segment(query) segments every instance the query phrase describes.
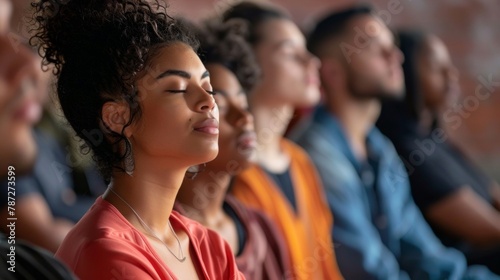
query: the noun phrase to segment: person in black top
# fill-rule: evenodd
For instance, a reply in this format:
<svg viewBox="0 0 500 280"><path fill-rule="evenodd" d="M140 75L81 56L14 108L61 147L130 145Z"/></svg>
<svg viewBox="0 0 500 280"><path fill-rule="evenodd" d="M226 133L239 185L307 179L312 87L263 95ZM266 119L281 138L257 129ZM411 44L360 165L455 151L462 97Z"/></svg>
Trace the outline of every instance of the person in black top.
<svg viewBox="0 0 500 280"><path fill-rule="evenodd" d="M377 124L381 131L392 140L409 173L413 197L438 236L446 245L455 247L464 252L470 263L487 265L492 271L499 273L500 253L500 189L498 184L481 172L465 154L448 136L441 123L453 129L457 129L460 123L456 119L459 115L451 115L452 110L444 110L454 102L460 92L458 81L458 72L452 63L447 49L441 40L435 36L413 31L401 31L398 35L401 49L405 56L404 69L406 89L406 97L402 100L384 102L382 112Z"/></svg>

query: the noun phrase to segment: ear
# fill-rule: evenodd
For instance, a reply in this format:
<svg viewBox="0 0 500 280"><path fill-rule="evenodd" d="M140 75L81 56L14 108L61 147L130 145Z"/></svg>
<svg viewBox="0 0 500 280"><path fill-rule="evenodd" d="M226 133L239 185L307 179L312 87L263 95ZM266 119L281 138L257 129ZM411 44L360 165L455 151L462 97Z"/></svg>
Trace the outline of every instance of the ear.
<svg viewBox="0 0 500 280"><path fill-rule="evenodd" d="M130 118L130 110L129 106L126 102L122 101L116 102L118 101L109 101L104 104L102 108L102 120L107 127L109 129L116 133L121 134L124 127L128 122ZM129 125L123 132L126 137L130 138L133 133Z"/></svg>

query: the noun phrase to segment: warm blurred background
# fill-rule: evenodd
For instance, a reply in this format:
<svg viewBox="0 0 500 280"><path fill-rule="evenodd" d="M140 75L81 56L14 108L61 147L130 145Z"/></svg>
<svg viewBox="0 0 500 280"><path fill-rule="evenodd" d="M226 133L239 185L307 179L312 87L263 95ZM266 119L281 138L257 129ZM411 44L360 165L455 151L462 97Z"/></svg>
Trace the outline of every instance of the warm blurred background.
<svg viewBox="0 0 500 280"><path fill-rule="evenodd" d="M296 22L305 30L319 17L330 10L357 2L372 3L378 10L383 20L392 28L404 27L417 28L431 32L442 38L449 48L452 58L461 75L460 80L462 92L456 108L446 111L447 126L450 136L491 176L500 182L500 54L500 2L493 0L442 0L438 1L426 0L379 0L365 1L343 0L328 1L320 0L275 0L270 2L279 4L287 8ZM193 20L199 20L214 12L219 12L235 1L231 0L168 0L169 5L176 13L184 15Z"/></svg>

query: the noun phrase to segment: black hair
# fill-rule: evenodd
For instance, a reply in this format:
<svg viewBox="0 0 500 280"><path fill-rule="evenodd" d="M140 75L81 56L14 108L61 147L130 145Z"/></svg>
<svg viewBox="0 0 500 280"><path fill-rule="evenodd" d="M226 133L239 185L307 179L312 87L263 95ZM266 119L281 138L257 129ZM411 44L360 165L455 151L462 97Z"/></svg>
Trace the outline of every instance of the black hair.
<svg viewBox="0 0 500 280"><path fill-rule="evenodd" d="M396 39L399 43L399 47L405 58L404 62L402 66L404 74L405 84L405 98L404 98L407 109L413 118L419 119L419 113L423 108L424 104L423 97L421 90L417 67L418 57L422 52L426 44L427 35L419 31L409 31L398 31L396 34Z"/></svg>
<svg viewBox="0 0 500 280"><path fill-rule="evenodd" d="M33 21L33 36L29 43L37 46L45 69L50 64L54 65L53 73L57 76L57 94L65 117L78 136L85 141L81 149L87 152L89 146L105 180L109 181L112 173L115 168L123 171L122 164L124 158L131 153L131 148L123 133L117 133L105 128L101 114L103 104L111 100L128 102L131 117L125 127L141 116L141 109L137 97L138 90L136 82L145 71L159 50L163 47L176 42L182 42L196 49L197 42L187 29L168 15L165 7L157 1L139 0L40 0L31 4L34 10ZM121 152L117 147L125 143L125 152Z"/></svg>
<svg viewBox="0 0 500 280"><path fill-rule="evenodd" d="M333 12L318 21L316 25L310 33L307 39L307 47L310 52L318 56L318 50L324 42L333 38L340 36L345 32L350 20L361 15L368 15L372 14L373 10L372 6L365 4L361 4Z"/></svg>
<svg viewBox="0 0 500 280"><path fill-rule="evenodd" d="M204 64L211 63L222 64L234 73L244 90L248 93L255 84L258 78L259 69L257 65L250 45L246 42L245 37L248 33L248 23L239 19L234 19L223 22L217 18L213 18L205 21L199 30L198 34L198 38L200 42L200 57Z"/></svg>
<svg viewBox="0 0 500 280"><path fill-rule="evenodd" d="M222 18L224 22L229 20L238 18L244 20L248 23L248 33L246 37L247 41L253 46L254 46L260 42L262 38L260 32L260 28L262 24L269 20L278 19L284 19L289 20L290 18L288 14L282 10L281 10L276 7L253 2L245 1L246 2L241 2L231 7L223 13Z"/></svg>

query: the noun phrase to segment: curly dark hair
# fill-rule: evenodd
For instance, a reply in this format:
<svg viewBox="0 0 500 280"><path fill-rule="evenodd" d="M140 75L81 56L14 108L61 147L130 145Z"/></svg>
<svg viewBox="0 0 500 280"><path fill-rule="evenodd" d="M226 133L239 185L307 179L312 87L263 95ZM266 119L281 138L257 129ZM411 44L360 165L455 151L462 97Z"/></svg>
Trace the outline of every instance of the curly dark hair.
<svg viewBox="0 0 500 280"><path fill-rule="evenodd" d="M198 30L198 39L200 42L200 49L199 51L200 57L204 64L213 63L222 64L234 73L244 90L248 93L256 83L259 75L259 69L256 63L251 46L246 41L245 37L248 33L248 24L244 21L236 19L227 22L223 22L218 18L212 18L203 22L202 26Z"/></svg>
<svg viewBox="0 0 500 280"><path fill-rule="evenodd" d="M262 40L261 31L261 26L269 20L280 19L291 20L290 16L284 11L275 6L269 4L259 3L251 1L242 1L230 7L223 13L222 18L224 22L234 19L240 19L246 21L248 24L248 32L246 36L247 41L253 46L257 45Z"/></svg>
<svg viewBox="0 0 500 280"><path fill-rule="evenodd" d="M105 180L109 181L115 168L123 171L122 160L131 153L131 148L123 133L116 133L105 127L101 114L103 103L110 101L126 101L130 109L130 119L124 128L140 118L141 110L137 95L138 91L137 80L143 76L160 49L174 43L179 42L189 45L196 51L198 44L192 32L167 14L166 7L157 1L136 0L40 0L31 4L34 10L33 21L34 36L29 40L31 44L37 46L43 60L42 64L45 70L50 63L54 65L53 73L57 76L57 95L66 118L78 137L85 141L81 148L88 151L88 147L92 148L94 158ZM125 151L120 151L119 146L125 144Z"/></svg>

